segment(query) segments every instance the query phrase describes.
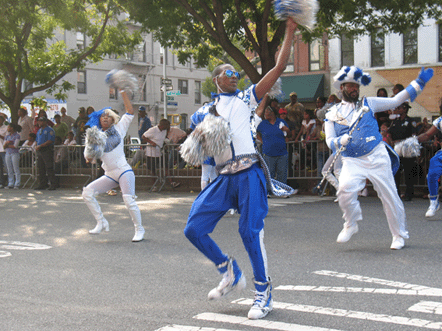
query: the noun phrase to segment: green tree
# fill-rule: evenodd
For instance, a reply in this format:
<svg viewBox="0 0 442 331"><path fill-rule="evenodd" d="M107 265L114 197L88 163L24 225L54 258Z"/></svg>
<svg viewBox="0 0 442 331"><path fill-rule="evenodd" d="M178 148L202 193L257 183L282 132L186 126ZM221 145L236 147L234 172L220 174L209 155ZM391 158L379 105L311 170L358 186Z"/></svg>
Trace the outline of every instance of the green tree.
<svg viewBox="0 0 442 331"><path fill-rule="evenodd" d="M439 20L442 15L442 4L440 0L393 0L389 1L381 0L320 0L320 8L317 15L317 24L313 34L320 35L326 30L330 38L344 34L355 37L363 35L372 35L378 33L384 34L391 33L402 33L411 28L418 28L426 17ZM307 32L304 37L310 36Z"/></svg>
<svg viewBox="0 0 442 331"><path fill-rule="evenodd" d="M276 20L274 16L272 0L170 0L166 1L150 0L121 0L125 3L132 18L141 23L146 30L153 33L155 38L164 46L173 47L177 52L179 61L183 63L190 60L192 56L198 66L207 66L211 57L221 57L224 51L243 69L254 84L275 65L275 55L284 35L284 22ZM301 28L305 42L326 33L331 37L346 33L355 36L377 32L377 28L382 27L384 32L404 32L407 28L417 27L422 23L425 16L438 19L442 15L440 0L370 0L319 0L319 10L317 16L318 25L312 32ZM261 59L260 73L251 61L256 55ZM250 57L243 53L243 48L250 51Z"/></svg>
<svg viewBox="0 0 442 331"><path fill-rule="evenodd" d="M100 0L0 0L1 7L0 44L0 98L11 110L12 121L16 123L18 118L17 112L23 99L30 94L44 90L62 100L66 98L66 92L75 87L67 81L62 81L62 77L76 69L83 69L87 63L95 63L101 61L108 54L123 54L131 49L141 41L139 32L129 33L123 21L116 18L122 16L119 4L111 0L106 1ZM66 31L82 33L89 42L86 48L68 48L63 36Z"/></svg>

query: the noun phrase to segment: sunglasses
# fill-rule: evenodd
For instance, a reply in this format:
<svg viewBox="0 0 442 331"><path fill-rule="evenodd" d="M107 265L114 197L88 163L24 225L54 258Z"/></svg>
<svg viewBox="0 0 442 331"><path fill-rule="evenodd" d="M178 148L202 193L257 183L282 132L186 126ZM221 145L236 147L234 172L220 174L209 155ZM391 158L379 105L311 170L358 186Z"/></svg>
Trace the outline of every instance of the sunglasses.
<svg viewBox="0 0 442 331"><path fill-rule="evenodd" d="M226 77L230 78L234 76L232 75L235 75L237 79L240 79L240 74L238 72L230 70L231 69L226 70L225 73Z"/></svg>

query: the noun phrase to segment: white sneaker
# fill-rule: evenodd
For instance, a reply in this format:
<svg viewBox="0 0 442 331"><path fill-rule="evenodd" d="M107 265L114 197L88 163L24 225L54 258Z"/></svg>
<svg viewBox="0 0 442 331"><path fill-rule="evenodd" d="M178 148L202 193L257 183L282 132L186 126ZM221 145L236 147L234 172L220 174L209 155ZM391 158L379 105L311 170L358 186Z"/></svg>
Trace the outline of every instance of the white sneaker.
<svg viewBox="0 0 442 331"><path fill-rule="evenodd" d="M430 200L430 205L425 215L425 217L433 217L435 214L440 208L440 204L438 199L434 200Z"/></svg>
<svg viewBox="0 0 442 331"><path fill-rule="evenodd" d="M217 287L211 290L208 294L208 300L215 300L225 296L235 290L243 290L246 286L246 279L241 271L235 276L232 264L233 260L229 259L227 266L227 271L223 274L223 278Z"/></svg>
<svg viewBox="0 0 442 331"><path fill-rule="evenodd" d="M344 243L348 241L349 241L353 234L356 234L358 231L358 226L356 221L355 223L349 226L344 226L343 230L340 233L337 238L337 242L340 243Z"/></svg>
<svg viewBox="0 0 442 331"><path fill-rule="evenodd" d="M336 197L336 199L332 202L336 203L340 202L339 201L338 197Z"/></svg>
<svg viewBox="0 0 442 331"><path fill-rule="evenodd" d="M262 292L255 291L254 303L248 313L248 318L254 320L264 318L273 308L273 301L271 292L272 286L270 282L266 290Z"/></svg>
<svg viewBox="0 0 442 331"><path fill-rule="evenodd" d="M404 242L404 238L403 238L400 236L393 236L393 240L390 248L393 250L399 250L403 248L405 243Z"/></svg>

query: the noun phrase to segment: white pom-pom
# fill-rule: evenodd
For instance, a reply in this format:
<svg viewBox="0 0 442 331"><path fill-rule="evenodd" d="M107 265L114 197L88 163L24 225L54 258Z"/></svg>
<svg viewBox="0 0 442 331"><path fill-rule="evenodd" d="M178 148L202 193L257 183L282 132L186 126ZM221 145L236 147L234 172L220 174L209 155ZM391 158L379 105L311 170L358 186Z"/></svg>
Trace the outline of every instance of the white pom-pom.
<svg viewBox="0 0 442 331"><path fill-rule="evenodd" d="M84 155L86 159L91 159L95 161L103 156L107 137L106 133L99 129L98 127L94 126L86 130L86 135Z"/></svg>
<svg viewBox="0 0 442 331"><path fill-rule="evenodd" d="M207 114L204 119L195 129L181 146L180 151L181 155L186 162L193 165L201 165L208 157L212 157L221 154L225 149L229 147L231 140L231 135L228 123L221 117Z"/></svg>
<svg viewBox="0 0 442 331"><path fill-rule="evenodd" d="M316 22L316 13L319 7L317 0L276 0L273 2L276 18L279 20L287 20L290 16L298 24L307 28L311 30Z"/></svg>
<svg viewBox="0 0 442 331"><path fill-rule="evenodd" d="M398 154L400 157L411 158L420 156L420 150L421 146L416 136L414 136L404 140L399 142L400 143L395 144L394 149Z"/></svg>
<svg viewBox="0 0 442 331"><path fill-rule="evenodd" d="M138 88L138 81L133 75L128 72L124 70L119 70L115 69L111 71L106 75L105 82L112 88L119 89L131 92L133 94L137 92Z"/></svg>
<svg viewBox="0 0 442 331"><path fill-rule="evenodd" d="M283 93L282 90L282 82L281 78L278 78L277 80L268 93L271 98L275 98Z"/></svg>

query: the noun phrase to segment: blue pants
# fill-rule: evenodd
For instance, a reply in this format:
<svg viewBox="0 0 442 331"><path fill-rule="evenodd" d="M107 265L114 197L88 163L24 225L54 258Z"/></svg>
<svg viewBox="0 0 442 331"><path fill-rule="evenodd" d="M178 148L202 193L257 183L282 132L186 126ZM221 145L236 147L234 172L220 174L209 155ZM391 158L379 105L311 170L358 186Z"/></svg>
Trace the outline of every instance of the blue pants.
<svg viewBox="0 0 442 331"><path fill-rule="evenodd" d="M438 181L442 174L442 152L437 152L431 159L429 168L427 176L427 181L429 192L429 196L431 200L436 200L437 198L438 193L439 189L439 185Z"/></svg>
<svg viewBox="0 0 442 331"><path fill-rule="evenodd" d="M288 155L287 154L280 156L269 156L264 154L263 157L269 169L271 177L282 183L287 184L288 159Z"/></svg>
<svg viewBox="0 0 442 331"><path fill-rule="evenodd" d="M268 281L266 252L263 244L264 230L264 219L268 213L267 194L264 175L258 163L248 169L232 175L220 175L199 194L192 206L184 233L194 246L217 266L228 260L228 256L224 254L215 242L208 236L214 229L218 222L230 208L237 209L240 214L239 223L239 232L250 259L256 281L264 283Z"/></svg>

